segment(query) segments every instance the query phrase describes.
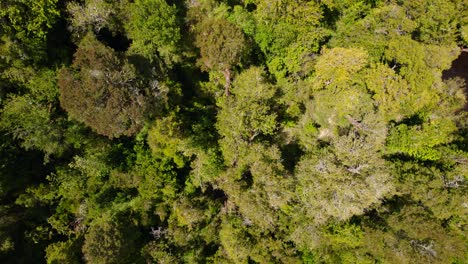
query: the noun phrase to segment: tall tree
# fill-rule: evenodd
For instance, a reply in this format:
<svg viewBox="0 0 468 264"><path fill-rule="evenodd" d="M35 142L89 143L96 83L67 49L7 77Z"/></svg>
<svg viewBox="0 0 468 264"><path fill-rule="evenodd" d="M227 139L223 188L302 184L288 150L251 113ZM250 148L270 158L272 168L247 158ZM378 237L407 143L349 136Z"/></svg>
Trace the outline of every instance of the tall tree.
<svg viewBox="0 0 468 264"><path fill-rule="evenodd" d="M267 81L265 73L261 68L256 67L252 67L239 75L234 82L233 92L234 96L220 99L219 105L221 109L218 114L217 128L222 138L220 144L226 161L231 164L236 162L238 156L248 151L248 145L261 135L272 135L276 129L277 123L277 116L273 111L272 107L274 103L274 99L276 88Z"/></svg>
<svg viewBox="0 0 468 264"><path fill-rule="evenodd" d="M211 18L207 18L198 25L195 44L200 50L200 58L199 62L203 70L209 70L222 71L225 78L225 95L230 96L231 77L232 73L231 72L233 67L239 65L248 48L244 34L238 27L224 19Z"/></svg>
<svg viewBox="0 0 468 264"><path fill-rule="evenodd" d="M47 0L31 1L32 0L21 1L7 0L0 3L0 21L3 21L0 25L0 35L6 35L19 42L17 46L26 51L27 56L35 61L38 61L44 59L47 37L49 31L54 25L60 14L57 3L57 0Z"/></svg>
<svg viewBox="0 0 468 264"><path fill-rule="evenodd" d="M145 82L136 75L136 70L126 59L95 39L92 34L88 34L79 44L72 67L63 69L59 74L60 102L63 108L74 118L86 124L98 133L112 138L124 135L129 136L135 135L143 127L146 116L153 108L155 100L158 99L159 89L157 81Z"/></svg>
<svg viewBox="0 0 468 264"><path fill-rule="evenodd" d="M168 67L175 62L180 61L180 49L179 44L181 37L179 26L179 20L177 16L177 10L175 5L170 5L164 0L138 0L128 5L129 14L125 24L127 35L133 40L129 51L139 54L152 61L157 59L162 60Z"/></svg>
<svg viewBox="0 0 468 264"><path fill-rule="evenodd" d="M90 228L85 236L85 241L82 249L85 260L89 263L111 263L126 263L132 260L136 260L133 254L136 248L135 241L138 234L133 230L131 225L127 225L114 217L104 215L103 217L96 220L91 224Z"/></svg>

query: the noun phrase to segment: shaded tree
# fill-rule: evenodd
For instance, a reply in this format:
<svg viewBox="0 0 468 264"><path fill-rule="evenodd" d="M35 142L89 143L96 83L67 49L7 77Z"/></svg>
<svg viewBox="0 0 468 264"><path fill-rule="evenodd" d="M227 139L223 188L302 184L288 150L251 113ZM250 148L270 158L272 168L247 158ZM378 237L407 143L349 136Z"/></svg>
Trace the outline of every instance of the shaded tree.
<svg viewBox="0 0 468 264"><path fill-rule="evenodd" d="M89 263L110 263L125 263L130 261L136 257L133 254L136 246L135 242L139 234L131 227L133 226L126 225L114 217L104 216L101 218L97 219L91 224L89 229L85 236L85 241L82 249L85 260Z"/></svg>
<svg viewBox="0 0 468 264"><path fill-rule="evenodd" d="M136 70L127 60L95 39L92 34L88 34L81 42L75 56L74 62L71 68L62 69L59 74L60 102L63 108L74 118L86 124L98 133L112 138L124 135L129 136L135 135L143 126L145 120L154 108L155 102L159 97L161 91L158 82L154 79L146 82L136 75Z"/></svg>

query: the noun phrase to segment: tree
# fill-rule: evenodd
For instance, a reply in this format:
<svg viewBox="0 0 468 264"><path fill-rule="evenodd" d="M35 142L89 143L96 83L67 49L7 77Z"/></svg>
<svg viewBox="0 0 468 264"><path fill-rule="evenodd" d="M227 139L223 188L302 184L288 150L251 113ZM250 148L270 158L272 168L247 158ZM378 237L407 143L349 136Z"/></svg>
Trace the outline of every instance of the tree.
<svg viewBox="0 0 468 264"><path fill-rule="evenodd" d="M322 56L317 61L315 68L315 76L313 90L319 90L323 89L330 90L337 92L355 84L359 84L360 80L359 75L355 74L367 66L368 60L368 54L365 50L356 48L335 48L331 49L322 49Z"/></svg>
<svg viewBox="0 0 468 264"><path fill-rule="evenodd" d="M85 236L85 241L82 249L85 260L89 263L95 263L99 264L110 263L125 263L135 258L134 254L135 244L138 234L134 228L130 225L126 225L115 218L105 215L101 218L96 220L91 224L89 229Z"/></svg>
<svg viewBox="0 0 468 264"><path fill-rule="evenodd" d="M177 10L174 5L170 5L164 0L138 0L133 3L129 4L129 14L125 26L128 36L133 40L130 48L130 52L139 54L152 61L156 59L163 60L165 64L169 66L175 62L180 61L180 51L179 44L181 37L177 15Z"/></svg>
<svg viewBox="0 0 468 264"><path fill-rule="evenodd" d="M54 243L49 245L46 250L46 259L48 264L54 264L65 263L76 264L80 263L79 248L80 250L80 240L66 240L68 241Z"/></svg>
<svg viewBox="0 0 468 264"><path fill-rule="evenodd" d="M455 39L457 28L457 23L460 15L458 10L455 1L430 0L432 1L406 1L401 3L406 12L408 17L418 23L415 33L416 38L422 42L425 43L445 45L455 43Z"/></svg>
<svg viewBox="0 0 468 264"><path fill-rule="evenodd" d="M323 11L318 3L311 1L295 0L291 1L275 0L272 1L264 0L255 1L257 7L254 14L256 25L254 35L254 39L266 57L269 70L277 79L289 78L291 81L304 78L311 74L315 54L319 51L322 44L330 33L321 22L323 18Z"/></svg>
<svg viewBox="0 0 468 264"><path fill-rule="evenodd" d="M76 2L69 2L67 5L67 10L71 16L71 29L80 35L85 33L90 28L97 32L106 27L111 28L113 27L113 22L116 11L111 2L103 0L86 0L82 5Z"/></svg>
<svg viewBox="0 0 468 264"><path fill-rule="evenodd" d="M60 127L52 118L47 107L38 103L32 98L26 95L24 96L17 96L10 98L1 113L2 113L0 120L0 127L8 130L12 133L14 138L20 139L22 142L22 146L26 149L37 149L42 151L47 155L55 155L60 156L68 147L65 141L63 130Z"/></svg>
<svg viewBox="0 0 468 264"><path fill-rule="evenodd" d="M347 136L343 136L334 141L332 146L302 159L298 165L296 175L298 179L297 191L299 195L303 212L317 224L322 224L332 219L341 221L346 220L355 215L363 214L367 208L379 204L384 197L391 194L394 188L388 166L384 160L380 158L371 138L361 135L353 131Z"/></svg>
<svg viewBox="0 0 468 264"><path fill-rule="evenodd" d="M179 128L181 124L175 120L174 116L169 116L155 121L149 131L147 140L148 144L152 150L155 157L160 158L172 158L176 165L180 168L184 166L186 161L183 152L188 151L188 147L186 142L184 142L180 128Z"/></svg>
<svg viewBox="0 0 468 264"><path fill-rule="evenodd" d="M306 111L299 124L298 136L299 142L307 152L296 167L296 176L298 181L297 190L303 212L320 226L331 219L344 221L355 215L363 214L366 209L377 204L394 190L388 165L382 157L387 131L386 123L375 110L373 101L364 84L365 78L363 74L368 64L368 53L361 49L347 48L335 48L328 50L324 50L322 56L317 60L315 74L312 85L313 93L313 99L306 104Z"/></svg>
<svg viewBox="0 0 468 264"><path fill-rule="evenodd" d="M467 0L319 0L0 0L0 262L9 263L123 263L428 263L464 263L466 248L466 176L468 172L468 124L465 89L462 78L445 79L446 73L467 39Z"/></svg>
<svg viewBox="0 0 468 264"><path fill-rule="evenodd" d="M429 210L411 201L406 201L396 210L392 210L390 205L386 206L385 209L391 209L389 213L379 212L381 219L374 219L370 218L364 219L365 227L366 231L363 238L364 246L361 254L371 254L374 258L383 262L387 262L410 263L414 261L422 262L441 263L451 262L456 263L463 262L465 247L462 236L457 235L449 228L445 228L441 222L434 219ZM372 220L381 222L379 225L372 224ZM385 230L393 230L391 233ZM399 254L394 254L394 252L399 252Z"/></svg>
<svg viewBox="0 0 468 264"><path fill-rule="evenodd" d="M19 46L26 51L29 56L35 61L41 60L45 54L45 46L48 32L54 25L60 14L57 4L58 0L41 0L37 1L31 0L21 1L7 0L0 3L0 19L2 22L0 26L0 35L4 34L20 42Z"/></svg>
<svg viewBox="0 0 468 264"><path fill-rule="evenodd" d="M429 120L421 125L413 125L409 126L405 124L398 125L391 130L388 138L387 139L387 154L403 154L422 160L430 160L434 161L439 160L444 156L436 147L449 143L455 139L453 135L457 128L455 125L450 119L440 117Z"/></svg>
<svg viewBox="0 0 468 264"><path fill-rule="evenodd" d="M36 149L44 152L47 156L52 155L60 156L70 147L67 141L66 122L63 117L57 116L58 100L58 90L55 78L56 72L51 70L42 70L38 72L32 72L30 76L26 75L24 77L29 79L22 85L26 93L22 95L12 95L5 101L4 108L0 111L2 115L0 117L0 127L11 133L13 137L21 140L22 146L26 149Z"/></svg>
<svg viewBox="0 0 468 264"><path fill-rule="evenodd" d="M71 69L67 68L61 70L59 74L60 100L61 106L68 112L70 116L86 124L98 133L112 138L124 135L129 136L135 135L143 126L146 118L151 111L159 94L157 81L153 80L149 83L139 78L134 67L108 47L96 40L92 34L88 34L80 43Z"/></svg>
<svg viewBox="0 0 468 264"><path fill-rule="evenodd" d="M236 158L239 154L248 150L248 144L252 142L260 135L271 135L275 131L277 123L276 116L272 108L276 88L267 81L263 69L256 67L252 67L239 75L235 80L233 86L233 91L234 96L220 99L219 105L221 109L218 114L217 128L222 138L220 143L226 162L231 163L235 163Z"/></svg>
<svg viewBox="0 0 468 264"><path fill-rule="evenodd" d="M370 5L358 2L342 10L343 15L337 23L337 29L330 41L332 47L356 47L366 49L373 60L377 61L381 58L388 43L387 42L391 39L410 35L418 25L406 16L404 8L394 4L384 5L374 8L370 8Z"/></svg>
<svg viewBox="0 0 468 264"><path fill-rule="evenodd" d="M311 82L311 87L313 98L312 100L304 100L306 110L299 123L298 138L305 149L312 150L316 147L312 136L321 140L332 141L347 133L350 126L362 131L375 129L374 135L378 135L377 131L381 131L382 126L374 114L373 103L371 97L366 90L363 84L362 72L366 67L368 63L368 53L361 49L334 48L334 49L324 49L322 56L318 59L315 68L315 75ZM369 127L365 128L358 123L366 119L368 123ZM380 136L384 137L385 133Z"/></svg>
<svg viewBox="0 0 468 264"><path fill-rule="evenodd" d="M222 71L225 78L225 95L230 96L231 76L232 67L239 65L247 51L247 47L246 39L243 32L238 27L224 19L208 18L198 24L195 43L200 50L200 57L199 62L203 70L209 70Z"/></svg>
<svg viewBox="0 0 468 264"><path fill-rule="evenodd" d="M254 227L246 225L241 219L234 214L223 217L219 233L221 246L217 254L218 259L215 259L216 262L231 263L247 263L253 261L259 263L302 263L297 256L297 252L288 248L288 244L277 238L281 235L278 232L274 234L264 233L257 230Z"/></svg>

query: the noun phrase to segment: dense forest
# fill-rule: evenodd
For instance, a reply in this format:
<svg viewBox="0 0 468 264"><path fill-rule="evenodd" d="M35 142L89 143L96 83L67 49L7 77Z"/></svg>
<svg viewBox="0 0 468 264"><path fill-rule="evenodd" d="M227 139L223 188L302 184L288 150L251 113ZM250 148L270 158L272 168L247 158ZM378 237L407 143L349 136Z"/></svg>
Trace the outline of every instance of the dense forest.
<svg viewBox="0 0 468 264"><path fill-rule="evenodd" d="M173 263L466 263L468 256L467 232L468 122L464 79L446 73L468 44L468 1L462 0L52 0L0 0L0 263Z"/></svg>

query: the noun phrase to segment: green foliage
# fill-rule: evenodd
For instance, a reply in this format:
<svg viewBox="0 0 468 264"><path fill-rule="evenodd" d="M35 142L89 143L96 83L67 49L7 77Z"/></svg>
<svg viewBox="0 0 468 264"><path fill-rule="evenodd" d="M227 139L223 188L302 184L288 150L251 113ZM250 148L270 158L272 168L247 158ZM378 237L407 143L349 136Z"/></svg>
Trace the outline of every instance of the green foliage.
<svg viewBox="0 0 468 264"><path fill-rule="evenodd" d="M327 233L324 235L328 242L335 247L342 247L355 248L359 246L363 243L362 240L364 234L362 230L359 226L346 224L347 225L338 226L332 225L327 228Z"/></svg>
<svg viewBox="0 0 468 264"><path fill-rule="evenodd" d="M158 92L158 82L153 81L147 89L138 88L142 81L137 79L135 68L124 58L119 57L114 51L101 43L89 34L82 40L76 53L72 69L62 69L59 74L60 100L61 106L74 118L93 128L98 133L112 138L124 135L135 135L143 126L148 113L153 107L154 100L152 96Z"/></svg>
<svg viewBox="0 0 468 264"><path fill-rule="evenodd" d="M184 157L181 151L188 148L184 146L184 142L182 139L182 135L179 127L180 123L174 120L174 117L166 117L155 122L148 132L148 144L153 151L155 156L161 158L172 158L177 166L180 168L185 165Z"/></svg>
<svg viewBox="0 0 468 264"><path fill-rule="evenodd" d="M435 1L406 1L402 2L408 17L418 23L416 30L417 39L425 43L432 43L441 45L454 43L457 29L457 20L455 15L457 14L456 5L451 1Z"/></svg>
<svg viewBox="0 0 468 264"><path fill-rule="evenodd" d="M58 1L3 0L0 4L0 257L1 263L322 263L464 263L466 257L466 176L468 172L468 128L464 74L465 53L459 47L466 44L467 7L464 0L355 1L257 0L231 1L102 0Z"/></svg>
<svg viewBox="0 0 468 264"><path fill-rule="evenodd" d="M20 1L8 0L2 2L0 5L0 19L2 22L0 26L0 34L8 35L14 39L19 41L28 52L33 59L38 60L44 55L44 50L48 32L54 25L60 14L57 4L58 0L48 0L30 1L32 0Z"/></svg>
<svg viewBox="0 0 468 264"><path fill-rule="evenodd" d="M363 50L355 49L335 48L330 50L326 49L322 51L322 56L317 61L315 68L315 72L314 89L318 90L321 89L330 89L335 91L340 90L357 82L359 82L359 78L355 78L355 74L364 67L366 66L368 57L367 53Z"/></svg>
<svg viewBox="0 0 468 264"><path fill-rule="evenodd" d="M364 213L365 209L376 204L392 191L393 187L390 180L389 172L384 161L378 157L369 142L351 136L337 140L335 153L325 150L313 156L302 159L297 168L298 185L297 190L306 215L319 224L323 223L332 218L340 220L347 220L352 216Z"/></svg>
<svg viewBox="0 0 468 264"><path fill-rule="evenodd" d="M69 240L65 242L59 242L49 245L46 250L46 255L47 263L49 264L70 263L75 264L80 263L80 255L77 253L80 251L79 242L77 241Z"/></svg>
<svg viewBox="0 0 468 264"><path fill-rule="evenodd" d="M135 170L141 183L138 186L139 193L142 199L150 201L154 200L161 202L167 199L167 202L172 201L176 196L178 189L176 182L176 174L173 169L174 167L173 163L168 159L158 160L154 159L150 151L140 146L136 146L136 153Z"/></svg>
<svg viewBox="0 0 468 264"><path fill-rule="evenodd" d="M66 126L70 124L60 115L58 107L58 88L55 79L56 72L51 70L41 70L37 72L31 72L29 76L25 76L29 80L21 80L21 84L24 85L24 95L10 95L4 103L0 120L0 127L9 133L15 138L20 140L22 145L26 149L35 149L43 151L46 155L46 159L50 156L62 156L70 147L72 137Z"/></svg>
<svg viewBox="0 0 468 264"><path fill-rule="evenodd" d="M242 230L235 228L231 223L226 223L221 226L220 233L220 237L221 243L226 251L227 257L235 263L246 263L249 258L250 252L249 252L251 248L248 244L248 240L245 236L244 232Z"/></svg>
<svg viewBox="0 0 468 264"><path fill-rule="evenodd" d="M258 29L255 37L256 41L265 53L277 55L281 54L283 50L295 41L300 34L309 33L306 31L314 31L314 27L318 25L322 15L319 7L316 3L307 1L257 1L256 19L258 22Z"/></svg>
<svg viewBox="0 0 468 264"><path fill-rule="evenodd" d="M267 57L267 63L270 70L278 79L291 75L296 78L304 77L310 74L310 70L308 66L311 62L310 58L320 50L321 42L329 35L329 31L321 26L320 22L323 12L317 3L309 1L256 1L257 8L254 14L257 22L257 25L254 37L255 41Z"/></svg>
<svg viewBox="0 0 468 264"><path fill-rule="evenodd" d="M235 25L224 19L208 18L199 23L197 30L195 44L200 50L201 57L199 62L203 70L218 70L223 71L230 70L231 68L240 64L243 56L245 55L247 47L244 33Z"/></svg>
<svg viewBox="0 0 468 264"><path fill-rule="evenodd" d="M462 27L461 34L462 39L465 46L468 45L468 25L466 25Z"/></svg>
<svg viewBox="0 0 468 264"><path fill-rule="evenodd" d="M86 36L86 32L92 32L99 33L107 30L115 34L123 31L123 22L127 14L125 12L127 1L101 0L87 0L78 2L72 1L66 3L66 10L70 17L69 20L70 22L69 29L73 34L72 36L73 40L79 40Z"/></svg>
<svg viewBox="0 0 468 264"><path fill-rule="evenodd" d="M55 154L60 155L66 150L66 143L64 142L63 131L59 125L51 126L50 124L54 122L51 115L49 107L39 102L27 95L22 96L16 96L7 101L1 113L0 127L4 129L8 129L14 138L20 139L22 142L22 146L26 149L37 149L42 151L49 155Z"/></svg>
<svg viewBox="0 0 468 264"><path fill-rule="evenodd" d="M129 225L124 225L117 219L105 215L101 218L96 220L91 224L89 229L85 236L85 241L83 245L83 252L85 260L92 263L116 263L127 262L135 258L132 254L135 249L135 240L137 239L136 234Z"/></svg>
<svg viewBox="0 0 468 264"><path fill-rule="evenodd" d="M46 34L48 28L52 27L53 22L59 14L56 8L57 0L43 0L41 1L29 1L25 2L7 1L2 4L6 8L2 8L0 16L5 18L8 23L3 23L3 30L7 31L9 30L14 31L19 39L32 38L45 38Z"/></svg>
<svg viewBox="0 0 468 264"><path fill-rule="evenodd" d="M253 36L255 32L255 21L253 15L247 11L247 10L242 7L238 5L235 5L231 13L228 18L232 23L237 25L242 29L245 34L249 36Z"/></svg>
<svg viewBox="0 0 468 264"><path fill-rule="evenodd" d="M395 173L398 177L397 189L402 193L414 200L419 201L432 211L434 217L443 221L447 219L463 219L462 212L455 209L463 202L463 193L464 187L462 183L464 182L467 169L467 165L463 163L464 158L463 153L452 151L454 150L444 149L448 155L445 160L446 164L452 164L443 169L436 166L431 166L410 162L400 162L395 165ZM459 230L454 225L453 230Z"/></svg>
<svg viewBox="0 0 468 264"><path fill-rule="evenodd" d="M399 212L395 212L386 219L387 228L392 228L397 233L386 233L383 229L369 230L367 233L364 241L366 241L366 250L380 260L386 262L392 262L409 263L414 260L422 262L443 263L447 261L456 263L464 258L463 242L461 238L453 235L450 231L445 229L438 221L431 220L431 215L421 207L416 205L406 205ZM397 255L388 253L397 250L400 254Z"/></svg>
<svg viewBox="0 0 468 264"><path fill-rule="evenodd" d="M274 132L277 125L276 120L276 114L272 112L273 98L275 94L275 87L269 84L262 69L253 67L239 75L235 80L233 84L233 97L221 98L219 104L221 110L218 114L217 128L222 138L221 147L227 163L235 162L236 157L240 152L245 150L246 145L253 141L257 137L261 135L270 135Z"/></svg>
<svg viewBox="0 0 468 264"><path fill-rule="evenodd" d="M390 68L381 64L376 64L369 69L366 78L366 85L369 90L374 93L373 96L375 103L384 119L388 121L391 120L400 121L405 117L411 116L415 110L412 104L416 103L411 98L412 94L407 81L397 74Z"/></svg>
<svg viewBox="0 0 468 264"><path fill-rule="evenodd" d="M404 154L424 161L429 160L435 161L441 159L443 154L437 150L437 146L449 143L453 140L453 134L456 129L455 124L451 121L444 118L436 118L438 119L433 119L421 126L416 125L414 126L408 126L404 124L399 125L392 129L387 140L387 148L388 154Z"/></svg>
<svg viewBox="0 0 468 264"><path fill-rule="evenodd" d="M174 255L170 253L167 245L162 243L158 243L154 241L148 243L142 251L146 253L148 255L147 257L150 261L154 261L163 264L167 264L176 263L178 259Z"/></svg>
<svg viewBox="0 0 468 264"><path fill-rule="evenodd" d="M0 256L4 256L12 252L15 248L15 243L11 234L9 234L8 229L12 227L14 223L18 220L17 216L11 213L11 208L8 207L10 206L1 206L2 212L0 216L0 237L2 242L0 245Z"/></svg>
<svg viewBox="0 0 468 264"><path fill-rule="evenodd" d="M177 16L177 10L174 5L170 5L164 0L138 0L133 3L129 4L128 8L129 16L125 26L127 31L128 36L133 40L129 52L139 54L150 60L162 59L166 65L170 65L180 60L180 51L179 44L181 36L179 26L179 22Z"/></svg>

